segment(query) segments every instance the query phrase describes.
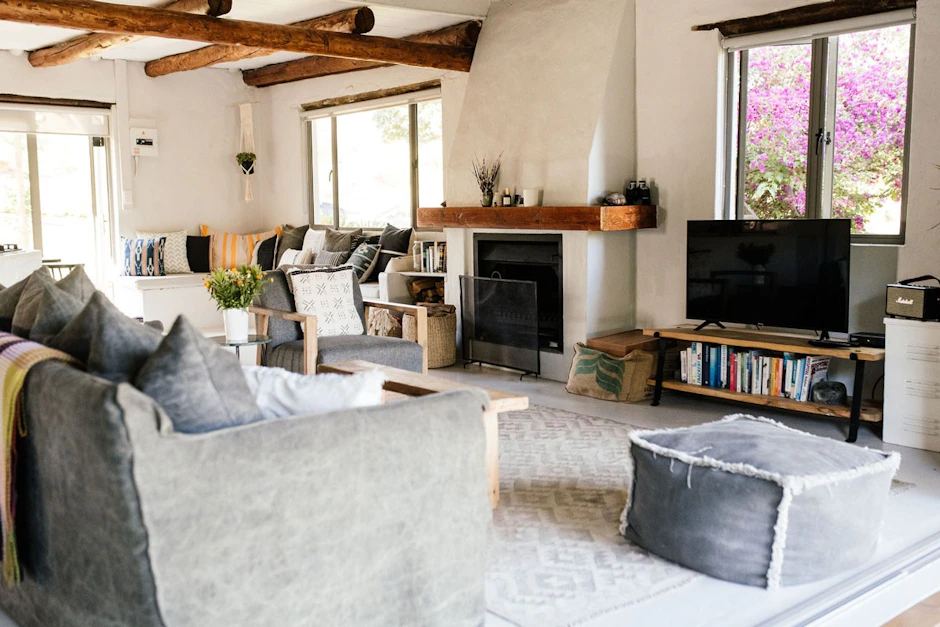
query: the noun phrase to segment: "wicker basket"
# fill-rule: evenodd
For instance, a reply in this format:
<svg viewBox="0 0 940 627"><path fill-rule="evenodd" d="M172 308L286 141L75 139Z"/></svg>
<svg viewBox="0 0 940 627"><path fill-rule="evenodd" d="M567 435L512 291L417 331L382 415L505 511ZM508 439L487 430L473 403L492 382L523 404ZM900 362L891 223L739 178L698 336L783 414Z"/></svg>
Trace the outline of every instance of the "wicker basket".
<svg viewBox="0 0 940 627"><path fill-rule="evenodd" d="M427 320L428 330L428 368L442 368L450 366L456 363L456 339L457 317L453 312L445 315L428 316ZM416 321L414 316L406 314L403 318L403 338L412 341L416 341Z"/></svg>

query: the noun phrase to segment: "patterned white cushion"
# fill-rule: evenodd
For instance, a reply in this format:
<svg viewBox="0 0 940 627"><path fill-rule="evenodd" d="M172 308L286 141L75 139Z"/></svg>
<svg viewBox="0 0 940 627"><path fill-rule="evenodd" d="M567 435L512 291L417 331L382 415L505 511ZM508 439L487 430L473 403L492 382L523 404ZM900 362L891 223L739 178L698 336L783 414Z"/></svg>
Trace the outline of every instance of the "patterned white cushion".
<svg viewBox="0 0 940 627"><path fill-rule="evenodd" d="M311 263L311 256L310 252L306 250L289 249L284 252L278 263L278 267L285 265L305 265Z"/></svg>
<svg viewBox="0 0 940 627"><path fill-rule="evenodd" d="M323 249L325 242L325 231L310 228L306 233L302 245L302 249L310 251L312 258L316 258L317 254Z"/></svg>
<svg viewBox="0 0 940 627"><path fill-rule="evenodd" d="M164 253L164 262L166 274L187 274L192 273L188 260L187 253L187 231L161 232L149 232L137 231L136 235L138 239L152 239L165 238Z"/></svg>
<svg viewBox="0 0 940 627"><path fill-rule="evenodd" d="M295 307L298 312L317 316L317 336L324 337L351 335L362 335L365 330L356 307L354 287L358 280L352 269L330 270L290 269L287 274L293 287Z"/></svg>

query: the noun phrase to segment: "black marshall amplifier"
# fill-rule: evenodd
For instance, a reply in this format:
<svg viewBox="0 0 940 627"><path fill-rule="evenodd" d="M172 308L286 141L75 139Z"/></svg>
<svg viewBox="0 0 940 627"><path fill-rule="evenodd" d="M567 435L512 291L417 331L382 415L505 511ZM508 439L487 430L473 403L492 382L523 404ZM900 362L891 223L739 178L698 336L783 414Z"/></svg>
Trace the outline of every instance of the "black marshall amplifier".
<svg viewBox="0 0 940 627"><path fill-rule="evenodd" d="M893 317L899 317L920 320L940 320L940 286L913 285L913 283L930 280L940 283L940 279L929 275L918 277L901 281L895 284L888 284L886 294L886 314Z"/></svg>

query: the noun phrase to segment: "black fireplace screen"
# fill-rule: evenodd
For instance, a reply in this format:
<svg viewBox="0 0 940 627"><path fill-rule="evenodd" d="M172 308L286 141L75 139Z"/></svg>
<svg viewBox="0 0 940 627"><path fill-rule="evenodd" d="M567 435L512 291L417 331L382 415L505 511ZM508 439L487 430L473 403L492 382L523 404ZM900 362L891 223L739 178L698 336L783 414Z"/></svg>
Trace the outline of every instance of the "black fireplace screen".
<svg viewBox="0 0 940 627"><path fill-rule="evenodd" d="M464 360L468 362L477 362L507 367L533 374L540 374L538 293L536 282L467 276L460 276Z"/></svg>

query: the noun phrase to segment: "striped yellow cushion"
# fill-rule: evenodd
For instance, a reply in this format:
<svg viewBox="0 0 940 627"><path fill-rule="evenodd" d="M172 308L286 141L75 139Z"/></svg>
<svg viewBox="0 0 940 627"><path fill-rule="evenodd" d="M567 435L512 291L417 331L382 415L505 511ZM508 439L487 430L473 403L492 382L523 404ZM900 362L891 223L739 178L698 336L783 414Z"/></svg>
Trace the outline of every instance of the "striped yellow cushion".
<svg viewBox="0 0 940 627"><path fill-rule="evenodd" d="M211 228L206 225L200 225L201 236L210 236L210 269L225 268L227 269L250 263L254 247L256 243L270 238L276 235L280 236L282 230L280 226L272 230L264 232L244 235L228 233L220 230Z"/></svg>

